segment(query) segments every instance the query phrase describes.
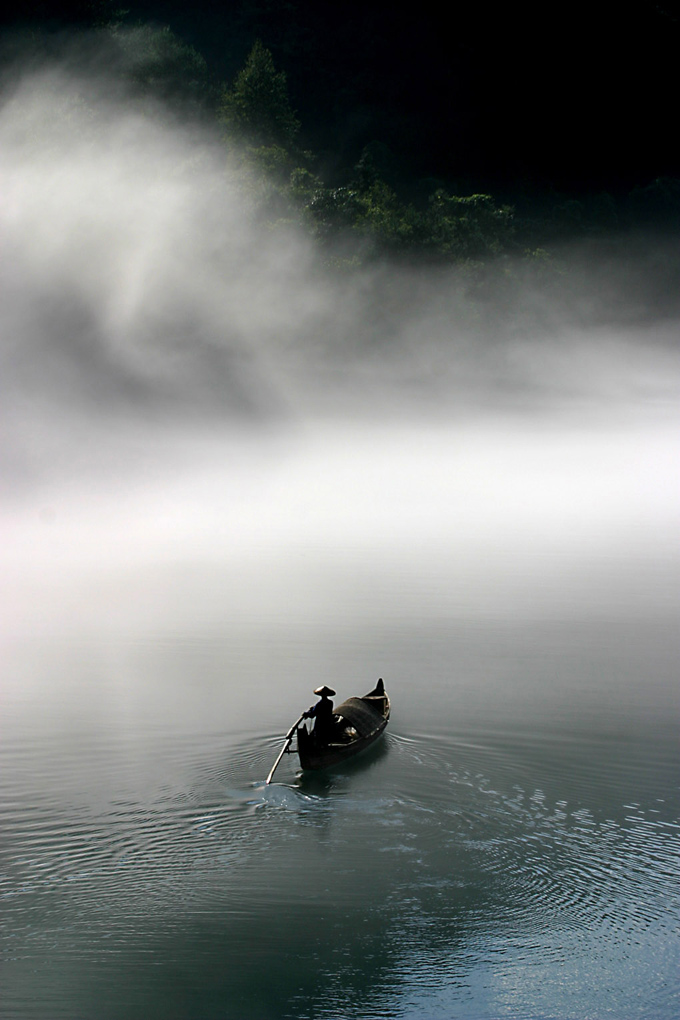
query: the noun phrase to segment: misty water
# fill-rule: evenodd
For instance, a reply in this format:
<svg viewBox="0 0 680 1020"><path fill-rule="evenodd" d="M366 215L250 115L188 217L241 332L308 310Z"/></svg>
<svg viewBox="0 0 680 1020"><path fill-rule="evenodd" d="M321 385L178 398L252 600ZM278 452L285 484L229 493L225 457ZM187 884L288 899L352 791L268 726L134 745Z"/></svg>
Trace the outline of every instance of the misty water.
<svg viewBox="0 0 680 1020"><path fill-rule="evenodd" d="M680 590L677 323L628 304L627 286L613 275L603 293L584 290L558 307L534 285L521 296L526 319L469 299L453 270L331 269L293 228L260 226L221 150L198 130L113 98L111 89L55 73L22 77L5 91L0 119L3 269L2 623L0 858L0 1016L20 1020L172 1018L672 1018L678 1011L678 606ZM263 784L288 728L325 682L342 698L367 691L380 675L392 699L392 716L385 739L363 758L332 772L304 776L289 756L268 788Z"/></svg>

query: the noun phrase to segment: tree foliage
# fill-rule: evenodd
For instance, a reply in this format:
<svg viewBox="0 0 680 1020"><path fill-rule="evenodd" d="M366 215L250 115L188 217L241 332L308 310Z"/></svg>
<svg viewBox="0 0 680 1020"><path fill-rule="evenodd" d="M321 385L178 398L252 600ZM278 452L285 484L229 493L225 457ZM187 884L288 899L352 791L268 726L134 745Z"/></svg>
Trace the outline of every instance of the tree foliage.
<svg viewBox="0 0 680 1020"><path fill-rule="evenodd" d="M645 187L634 189L629 196L628 203L629 216L646 227L665 230L677 230L680 225L680 179L665 177L656 179Z"/></svg>
<svg viewBox="0 0 680 1020"><path fill-rule="evenodd" d="M429 242L438 254L451 258L476 258L500 254L509 245L513 232L514 209L509 205L498 206L492 196L484 194L475 194L463 197L449 194L440 188L430 198L427 222Z"/></svg>
<svg viewBox="0 0 680 1020"><path fill-rule="evenodd" d="M137 93L154 96L172 104L179 104L197 111L207 107L210 103L212 87L206 61L193 47L185 43L167 27L158 27L147 24L125 27L118 22L108 26L110 34L118 50L122 73Z"/></svg>
<svg viewBox="0 0 680 1020"><path fill-rule="evenodd" d="M288 149L294 146L301 125L293 111L288 93L286 73L276 71L271 52L258 40L254 45L243 68L236 77L232 87L223 90L217 114L230 135L259 148L276 146Z"/></svg>
<svg viewBox="0 0 680 1020"><path fill-rule="evenodd" d="M329 262L337 256L352 264L381 256L473 264L494 263L502 273L505 253L523 254L532 271L555 272L550 251L573 239L592 245L604 238L637 231L676 232L680 226L680 179L661 176L626 195L622 191L566 194L549 187L532 192L530 183L517 189L512 205L498 200L483 186L472 184L462 188L434 176L414 178L408 158L378 137L367 143L357 162L357 147L325 136L323 159L303 150L299 142L301 127L289 92L287 74L276 68L272 54L258 39L233 79L218 90L203 56L166 27L130 23L126 12L117 9L118 0L77 0L71 14L82 22L87 8L94 33L105 42L105 62L124 82L122 94L144 109L148 97L155 112L158 100L215 119L224 140L230 144L230 169L260 217L268 223L297 222L314 237ZM30 56L39 64L58 55L58 33L32 32ZM293 65L299 78L298 89L306 85L305 71ZM342 151L354 153L345 162ZM440 173L434 165L427 173Z"/></svg>
<svg viewBox="0 0 680 1020"><path fill-rule="evenodd" d="M339 187L326 187L319 178L307 171L298 168L291 177L292 192L303 212L304 218L318 238L327 245L340 238L346 247L351 243L365 255L384 253L442 259L448 261L472 260L501 254L512 242L514 231L514 209L508 205L498 206L491 195L454 196L439 188L432 194L426 209L419 209L410 202L402 200L381 176L369 151L365 150L348 183Z"/></svg>

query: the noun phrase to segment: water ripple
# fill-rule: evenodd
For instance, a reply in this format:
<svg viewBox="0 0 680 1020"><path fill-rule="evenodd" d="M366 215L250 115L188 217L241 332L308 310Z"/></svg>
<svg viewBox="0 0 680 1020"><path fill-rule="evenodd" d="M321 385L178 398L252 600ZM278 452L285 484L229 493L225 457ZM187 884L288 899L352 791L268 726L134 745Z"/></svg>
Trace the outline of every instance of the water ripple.
<svg viewBox="0 0 680 1020"><path fill-rule="evenodd" d="M400 772L405 792L415 797L429 790L436 801L439 836L459 862L472 852L485 874L497 900L499 924L521 925L525 935L562 929L576 934L592 929L594 923L605 926L613 940L632 946L642 933L662 937L665 922L678 903L677 885L680 836L677 820L659 817L659 810L621 805L619 817L608 818L564 796L552 800L544 789L514 782L508 787L508 778L529 778L522 760L496 746L421 737L393 739L393 747L409 766ZM416 854L415 846L395 847L394 852ZM423 824L422 817L410 812L409 825ZM565 777L564 788L573 787L573 777ZM440 778L434 786L431 778L435 773Z"/></svg>
<svg viewBox="0 0 680 1020"><path fill-rule="evenodd" d="M289 761L278 782L266 787L263 780L281 743L271 734L250 734L227 747L221 734L158 745L156 759L136 777L133 761L118 773L119 788L110 790L105 764L122 760L121 747L103 743L92 749L87 789L70 749L54 759L57 783L42 759L1 777L0 824L7 837L0 851L0 896L6 921L0 928L14 960L32 960L38 939L55 960L81 959L86 946L96 943L101 953L141 954L148 950L149 933L170 945L189 920L200 927L214 917L231 932L225 952L238 953L243 925L256 925L260 945L274 917L294 919L304 903L305 925L323 927L340 903L353 943L383 954L387 971L396 959L414 998L432 995L444 973L450 987L470 972L504 963L507 989L520 982L520 969L539 959L546 969L577 960L592 973L607 973L613 960L649 959L654 952L668 953L670 916L677 910L680 825L670 800L625 796L618 805L551 764L538 768L529 756L535 749L484 738L389 734L376 756L326 775L305 776ZM338 954L327 956L336 980L350 982L356 954L349 942L340 942Z"/></svg>

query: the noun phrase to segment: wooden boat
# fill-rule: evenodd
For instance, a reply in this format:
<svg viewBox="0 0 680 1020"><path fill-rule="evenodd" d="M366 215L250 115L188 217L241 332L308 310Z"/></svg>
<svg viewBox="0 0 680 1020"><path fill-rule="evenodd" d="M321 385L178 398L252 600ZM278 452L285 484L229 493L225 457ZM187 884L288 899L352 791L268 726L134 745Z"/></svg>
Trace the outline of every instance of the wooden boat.
<svg viewBox="0 0 680 1020"><path fill-rule="evenodd" d="M362 752L376 741L386 728L390 714L390 703L381 678L372 691L362 697L351 697L334 709L335 727L330 742L319 743L314 731L310 732L303 726L297 727L297 750L302 768L306 770L316 770L330 768Z"/></svg>

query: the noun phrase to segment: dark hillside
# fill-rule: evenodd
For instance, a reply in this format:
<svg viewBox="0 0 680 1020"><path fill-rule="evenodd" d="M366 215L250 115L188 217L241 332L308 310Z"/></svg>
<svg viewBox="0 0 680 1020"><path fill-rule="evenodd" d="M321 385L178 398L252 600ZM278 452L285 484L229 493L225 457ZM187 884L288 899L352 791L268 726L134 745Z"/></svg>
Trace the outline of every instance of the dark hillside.
<svg viewBox="0 0 680 1020"><path fill-rule="evenodd" d="M444 16L438 3L419 4L411 14L397 12L392 4L348 2L334 5L302 0L218 3L214 0L129 1L125 21L155 20L166 25L204 56L216 80L230 80L242 65L256 38L260 38L287 75L292 101L303 126L303 143L321 155L327 175L355 163L366 143L381 142L391 149L396 173L405 179L436 178L452 183L459 191L486 190L501 192L554 189L576 194L605 190L617 194L679 172L675 128L677 97L677 59L680 25L678 1L637 0L626 6L578 1L536 14L523 7L449 6ZM21 4L21 13L3 22L54 28L92 24L114 16L117 5L106 0L45 1Z"/></svg>

